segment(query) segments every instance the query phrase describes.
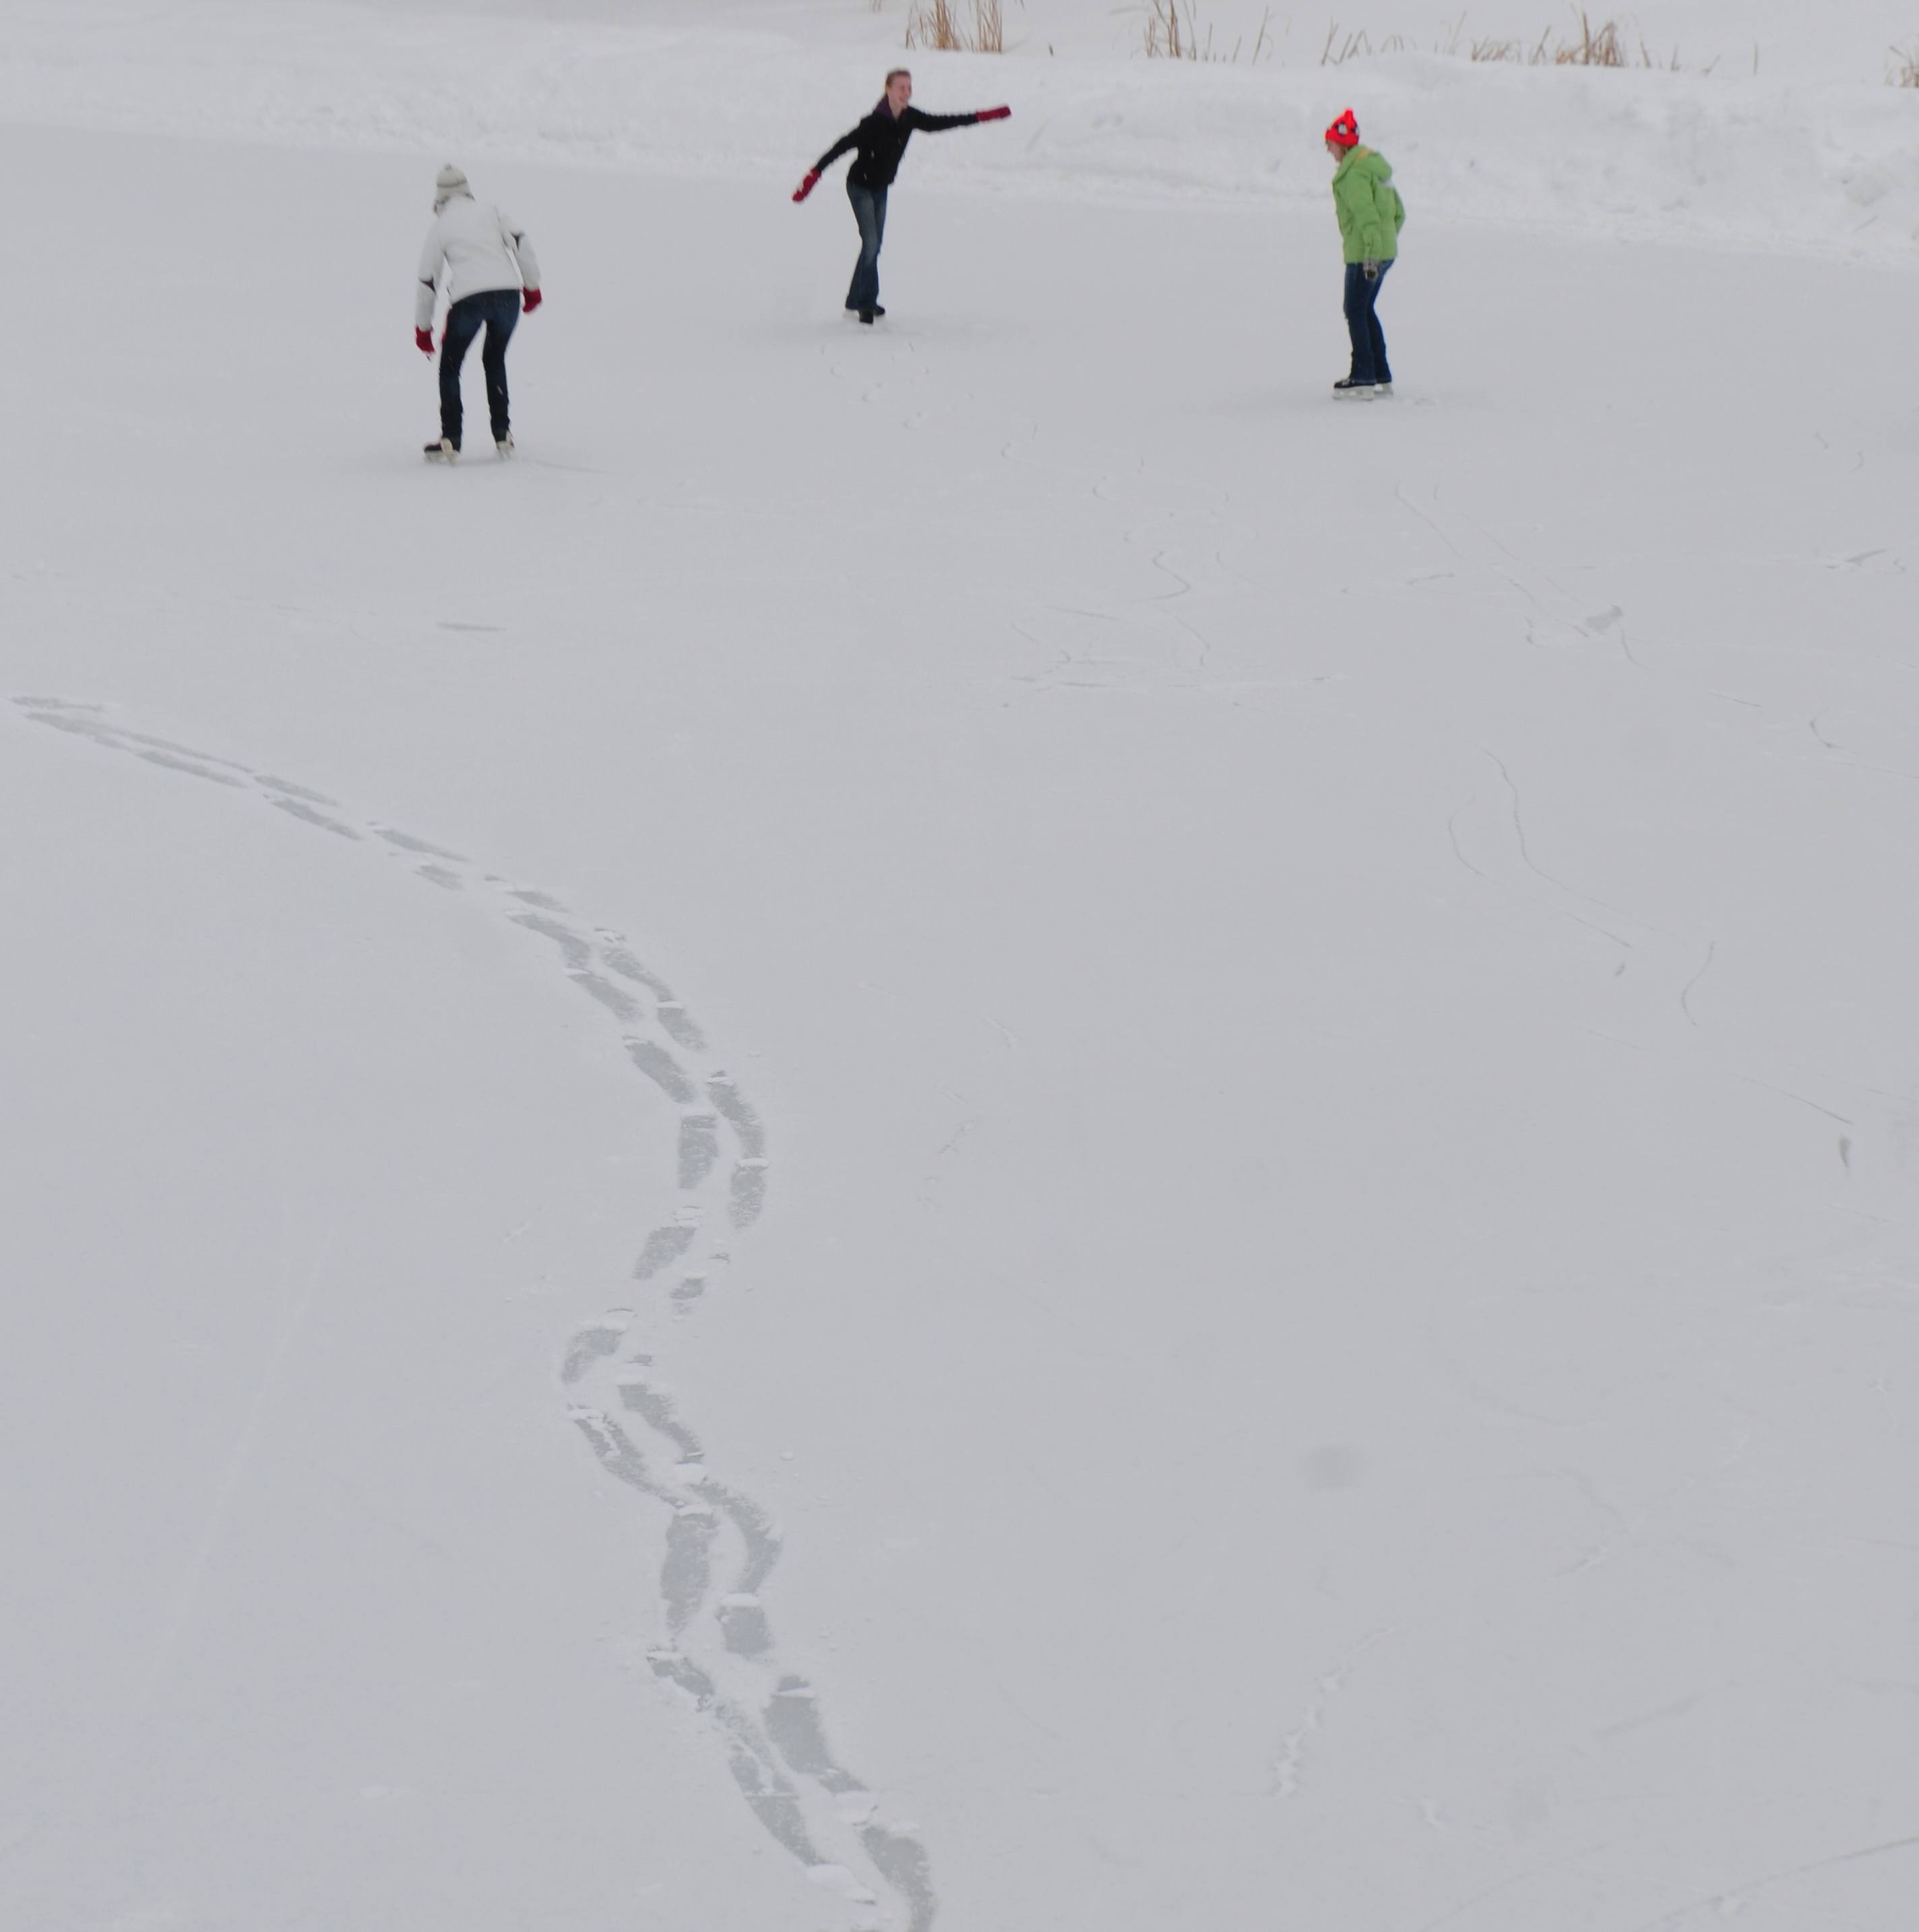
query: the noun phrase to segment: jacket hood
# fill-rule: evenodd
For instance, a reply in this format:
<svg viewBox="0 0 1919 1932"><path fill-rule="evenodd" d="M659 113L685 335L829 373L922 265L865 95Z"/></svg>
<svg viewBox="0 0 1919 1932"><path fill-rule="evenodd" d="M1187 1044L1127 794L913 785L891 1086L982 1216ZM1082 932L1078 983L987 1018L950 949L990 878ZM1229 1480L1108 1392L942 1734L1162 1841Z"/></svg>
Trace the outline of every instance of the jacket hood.
<svg viewBox="0 0 1919 1932"><path fill-rule="evenodd" d="M1351 171L1363 172L1377 182L1384 182L1391 180L1393 168L1381 153L1361 145L1354 148L1342 161L1336 172L1336 178Z"/></svg>

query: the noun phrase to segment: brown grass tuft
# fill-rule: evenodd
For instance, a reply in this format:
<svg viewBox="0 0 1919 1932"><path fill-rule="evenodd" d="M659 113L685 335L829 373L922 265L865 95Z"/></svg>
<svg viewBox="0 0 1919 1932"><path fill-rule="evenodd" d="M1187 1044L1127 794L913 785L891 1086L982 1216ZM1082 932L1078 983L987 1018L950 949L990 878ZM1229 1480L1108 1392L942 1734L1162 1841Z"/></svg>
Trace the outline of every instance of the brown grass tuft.
<svg viewBox="0 0 1919 1932"><path fill-rule="evenodd" d="M1321 65L1337 67L1354 59L1406 50L1409 44L1399 34L1389 34L1375 46L1364 29L1342 32L1340 24L1336 20L1330 24L1327 40L1322 50Z"/></svg>
<svg viewBox="0 0 1919 1932"><path fill-rule="evenodd" d="M1463 38L1463 16L1435 50L1449 55L1465 56L1474 62L1540 66L1551 65L1679 70L1681 62L1677 50L1664 62L1654 56L1642 40L1630 45L1618 21L1609 19L1595 27L1584 8L1575 10L1573 32L1564 35L1549 27L1536 42L1514 38L1483 38L1468 41Z"/></svg>
<svg viewBox="0 0 1919 1932"><path fill-rule="evenodd" d="M1236 64L1244 50L1243 39L1237 40L1231 52L1215 51L1213 30L1209 25L1201 36L1193 1L1148 0L1143 41L1144 52L1147 58L1218 64ZM1271 9L1264 11L1248 64L1256 64L1266 48L1270 26Z"/></svg>
<svg viewBox="0 0 1919 1932"><path fill-rule="evenodd" d="M1919 88L1919 41L1905 47L1894 46L1889 50L1893 59L1888 75L1888 85L1904 88Z"/></svg>
<svg viewBox="0 0 1919 1932"><path fill-rule="evenodd" d="M908 18L904 45L946 51L1000 53L1005 52L1003 0L970 0L971 32L961 22L952 0L917 0Z"/></svg>

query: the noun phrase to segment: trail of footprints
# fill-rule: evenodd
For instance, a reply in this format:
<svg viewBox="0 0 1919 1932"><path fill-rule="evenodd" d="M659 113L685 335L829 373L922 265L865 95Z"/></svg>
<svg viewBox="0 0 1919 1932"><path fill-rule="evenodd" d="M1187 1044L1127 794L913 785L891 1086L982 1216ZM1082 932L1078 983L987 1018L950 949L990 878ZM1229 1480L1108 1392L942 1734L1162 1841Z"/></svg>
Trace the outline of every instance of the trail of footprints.
<svg viewBox="0 0 1919 1932"><path fill-rule="evenodd" d="M32 696L13 700L30 721L259 800L304 825L406 859L428 884L487 898L511 923L553 947L565 976L616 1022L628 1062L677 1110L675 1218L645 1234L631 1270L650 1302L615 1309L572 1335L559 1367L571 1420L603 1472L647 1503L649 1533L659 1538L659 1643L648 1658L655 1677L687 1702L722 1750L732 1776L755 1817L816 1885L846 1901L853 1932L926 1932L937 1910L926 1852L909 1829L888 1820L883 1799L834 1759L811 1684L781 1659L762 1594L782 1552L778 1528L763 1508L710 1468L703 1442L682 1415L653 1353L634 1346L644 1326L669 1340L730 1263L729 1237L755 1221L764 1202L768 1168L763 1124L732 1076L713 1061L706 1040L682 1001L612 931L582 929L549 895L512 886L463 856L383 822L357 819L336 800L290 781L112 722L104 706Z"/></svg>

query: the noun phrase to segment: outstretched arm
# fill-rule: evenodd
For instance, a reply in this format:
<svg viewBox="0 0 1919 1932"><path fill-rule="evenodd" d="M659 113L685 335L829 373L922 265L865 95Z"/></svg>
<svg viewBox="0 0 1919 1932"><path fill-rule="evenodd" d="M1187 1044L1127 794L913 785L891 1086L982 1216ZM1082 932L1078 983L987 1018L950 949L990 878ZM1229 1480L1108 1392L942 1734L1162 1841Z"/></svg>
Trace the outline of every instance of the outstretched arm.
<svg viewBox="0 0 1919 1932"><path fill-rule="evenodd" d="M917 109L909 107L904 118L915 130L928 132L943 131L955 128L1009 117L1010 110L1006 106L996 106L983 110L955 115L940 116L927 114Z"/></svg>
<svg viewBox="0 0 1919 1932"><path fill-rule="evenodd" d="M814 190L825 170L844 154L858 146L860 130L857 126L828 149L808 171L791 198L796 202L803 202Z"/></svg>
<svg viewBox="0 0 1919 1932"><path fill-rule="evenodd" d="M823 172L826 168L842 155L854 149L859 144L859 128L856 127L836 142L816 161L811 172L817 176Z"/></svg>

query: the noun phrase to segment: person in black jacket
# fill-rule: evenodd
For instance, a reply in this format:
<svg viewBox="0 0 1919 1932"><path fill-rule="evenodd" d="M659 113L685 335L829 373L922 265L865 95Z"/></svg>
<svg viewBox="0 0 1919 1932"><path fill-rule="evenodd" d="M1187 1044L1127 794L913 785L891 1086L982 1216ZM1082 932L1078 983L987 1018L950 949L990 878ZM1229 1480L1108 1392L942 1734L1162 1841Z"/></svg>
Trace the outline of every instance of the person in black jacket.
<svg viewBox="0 0 1919 1932"><path fill-rule="evenodd" d="M867 326L886 311L879 305L877 262L884 232L887 195L911 135L916 130L932 132L1009 117L1011 110L1003 105L974 112L949 116L931 116L911 106L912 82L909 71L900 68L888 74L883 98L874 111L830 148L807 173L792 198L796 203L805 200L831 163L851 149L858 153L849 171L847 191L859 230L862 248L844 306Z"/></svg>

